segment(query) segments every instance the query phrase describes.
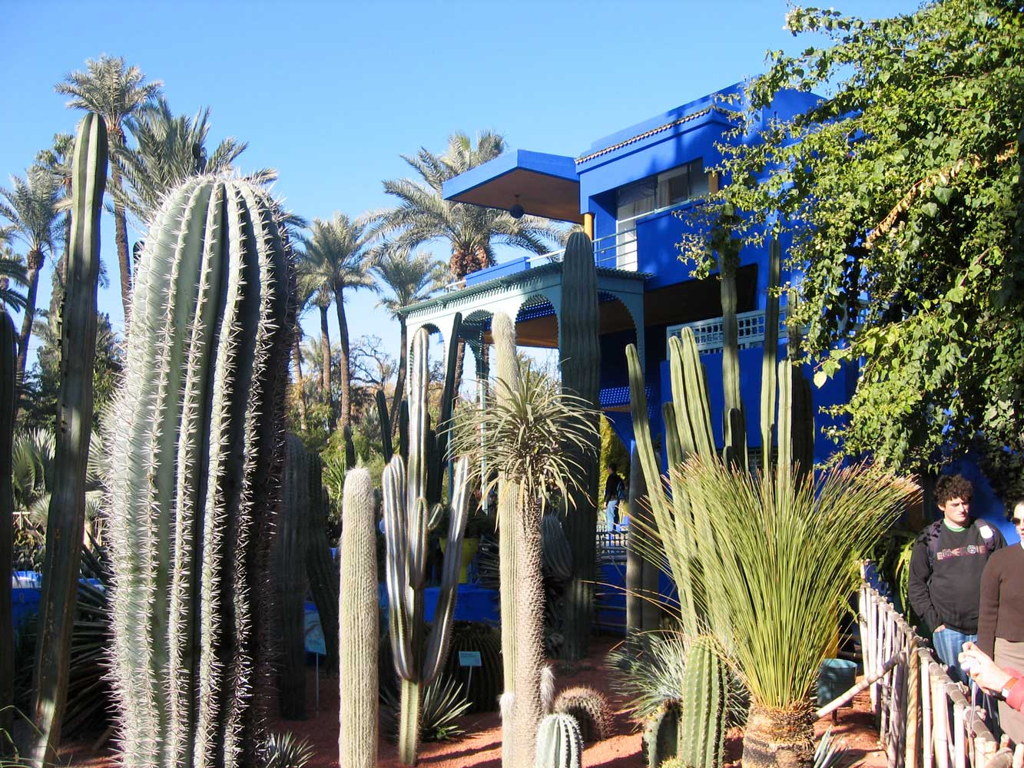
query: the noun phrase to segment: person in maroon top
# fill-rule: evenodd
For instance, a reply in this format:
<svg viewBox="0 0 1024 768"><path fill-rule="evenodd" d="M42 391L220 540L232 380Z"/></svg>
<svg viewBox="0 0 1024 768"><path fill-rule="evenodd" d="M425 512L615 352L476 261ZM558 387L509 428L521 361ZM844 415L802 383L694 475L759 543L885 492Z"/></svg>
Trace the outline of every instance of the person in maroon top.
<svg viewBox="0 0 1024 768"><path fill-rule="evenodd" d="M990 556L982 574L979 610L977 647L998 665L1007 668L1024 669L1024 547L1017 545L1003 548ZM1004 733L1017 743L1024 743L1024 715L1001 703L999 709L999 722ZM1024 539L1024 498L1011 505L1013 523Z"/></svg>
<svg viewBox="0 0 1024 768"><path fill-rule="evenodd" d="M997 697L1010 708L1019 713L1024 709L1024 677L1016 669L1003 669L973 643L966 642L959 656L959 662L962 668L967 669L971 679L987 692Z"/></svg>

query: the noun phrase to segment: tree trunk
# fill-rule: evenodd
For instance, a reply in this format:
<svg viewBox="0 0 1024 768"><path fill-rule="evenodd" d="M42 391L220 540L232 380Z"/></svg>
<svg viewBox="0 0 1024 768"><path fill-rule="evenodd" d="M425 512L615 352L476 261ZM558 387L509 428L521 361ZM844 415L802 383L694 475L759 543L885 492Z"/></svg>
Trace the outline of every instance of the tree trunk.
<svg viewBox="0 0 1024 768"><path fill-rule="evenodd" d="M126 213L123 204L119 202L118 194L122 189L120 170L115 162L110 162L110 179L114 202L115 239L118 257L121 299L123 307L126 333L129 322L131 299L131 271L127 229ZM124 146L124 135L120 125L107 123L107 127L113 155Z"/></svg>
<svg viewBox="0 0 1024 768"><path fill-rule="evenodd" d="M28 345L31 335L35 312L40 268L43 260L42 254L37 248L28 253L26 258L27 266L27 284L26 305L18 341L17 373L19 382L23 382L27 363ZM17 415L17 403L16 405L15 418Z"/></svg>
<svg viewBox="0 0 1024 768"><path fill-rule="evenodd" d="M301 341L302 335L301 330L297 324L295 338L292 351L293 357L293 362L295 367L296 385L298 393L298 404L300 424L300 428L304 434L308 431L307 412L307 407L301 358Z"/></svg>
<svg viewBox="0 0 1024 768"><path fill-rule="evenodd" d="M407 325L404 317L399 316L400 330L400 345L399 362L395 389L393 397L390 418L392 433L398 428L399 413L403 395L408 357L407 342Z"/></svg>
<svg viewBox="0 0 1024 768"><path fill-rule="evenodd" d="M350 347L346 316L344 306L343 288L338 286L335 290L335 302L338 319L341 355L340 356L340 383L341 387L340 404L340 422L343 429L349 426L351 421L351 401L350 382L351 376L349 358Z"/></svg>
<svg viewBox="0 0 1024 768"><path fill-rule="evenodd" d="M744 733L742 765L746 768L804 768L813 764L814 751L813 714L808 705L798 705L790 709L774 709L752 705Z"/></svg>
<svg viewBox="0 0 1024 768"><path fill-rule="evenodd" d="M331 354L328 321L328 307L320 305L321 333L321 350L322 362L321 383L329 410L329 432L333 431L336 421L331 388Z"/></svg>
<svg viewBox="0 0 1024 768"><path fill-rule="evenodd" d="M12 597L13 518L14 506L12 484L12 457L16 392L16 340L13 322L5 310L0 315L0 387L0 733L12 733L14 694L14 656L15 648ZM0 736L0 762L9 755L9 744Z"/></svg>

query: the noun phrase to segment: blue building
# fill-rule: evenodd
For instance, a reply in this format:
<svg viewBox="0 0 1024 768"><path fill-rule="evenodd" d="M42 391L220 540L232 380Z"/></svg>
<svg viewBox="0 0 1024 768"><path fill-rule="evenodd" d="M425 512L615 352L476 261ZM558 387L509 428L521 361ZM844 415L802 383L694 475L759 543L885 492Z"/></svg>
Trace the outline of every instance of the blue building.
<svg viewBox="0 0 1024 768"><path fill-rule="evenodd" d="M701 198L723 183L710 169L722 159L716 143L739 140L727 136L736 126L723 100L742 97L742 86L734 85L599 139L576 158L523 150L511 151L444 184L444 199L579 224L594 241L600 299L601 405L628 447L631 439L625 346L635 342L644 361L654 428L660 434L660 404L670 398L667 356L668 339L687 325L694 329L708 372L713 414L723 411L721 379L721 302L717 276L698 281L691 277L691 266L680 261L678 245L688 224L677 214L701 203ZM410 333L425 325L449 341L455 312L463 317L460 334L475 354L479 371L485 365L491 315L501 310L517 320L518 345L557 348L561 281L560 252L519 258L467 275L463 286L405 310ZM742 393L747 403L758 403L768 277L768 247L742 250L738 282ZM788 118L807 110L818 97L792 91L783 95L757 119ZM852 378L840 376L814 392L816 408L846 400L852 390ZM760 449L759 408L748 407L748 438L755 453ZM825 459L834 447L819 433L814 451L818 460ZM783 324L779 354L785 354L785 328Z"/></svg>

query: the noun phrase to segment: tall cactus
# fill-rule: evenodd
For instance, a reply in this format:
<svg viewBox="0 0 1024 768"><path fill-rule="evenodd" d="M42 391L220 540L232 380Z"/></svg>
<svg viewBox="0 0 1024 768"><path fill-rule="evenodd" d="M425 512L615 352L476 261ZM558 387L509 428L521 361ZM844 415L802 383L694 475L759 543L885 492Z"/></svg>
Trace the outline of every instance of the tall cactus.
<svg viewBox="0 0 1024 768"><path fill-rule="evenodd" d="M428 535L431 521L438 516L439 506L431 509L428 503L428 493L432 483L430 466L440 466L440 462L432 463L429 451L437 449L436 439L430 435L427 407L428 365L428 332L421 328L413 337L409 392L409 445L408 470L401 456L393 456L383 473L383 499L387 548L387 582L389 597L389 621L395 667L402 681L399 744L399 758L407 765L415 765L419 739L420 708L424 690L443 667L450 635L460 564L462 542L469 510L468 461L459 459L453 486L453 499L448 532L448 547L444 557L442 583L432 628L427 638L423 604L426 584L426 562ZM448 425L443 423L439 426L446 432Z"/></svg>
<svg viewBox="0 0 1024 768"><path fill-rule="evenodd" d="M600 347L598 337L598 288L592 241L585 233L573 233L568 240L562 265L561 309L559 315L559 345L563 390L581 397L595 409L599 408ZM599 477L599 433L592 452L583 452L572 446L565 449L576 453L581 466L582 481L576 490L565 521L565 530L572 549L574 573L565 590L564 657L573 660L586 657L590 636L596 563L596 532Z"/></svg>
<svg viewBox="0 0 1024 768"><path fill-rule="evenodd" d="M16 391L17 337L13 322L6 311L0 311L0 732L11 733L13 720L14 672L14 635L12 599L13 519L14 506L12 482L12 461ZM5 744L0 739L0 759L7 757Z"/></svg>
<svg viewBox="0 0 1024 768"><path fill-rule="evenodd" d="M725 718L728 699L728 675L725 664L711 638L704 636L694 639L688 650L682 683L682 707L679 734L678 755L684 764L692 768L717 768L724 765L724 752Z"/></svg>
<svg viewBox="0 0 1024 768"><path fill-rule="evenodd" d="M769 288L766 302L764 339L763 346L761 396L761 418L762 470L767 471L769 467L773 441L773 432L776 420L777 360L777 350L779 334L779 311L780 299L777 291L781 277L781 248L777 239L772 239L769 248Z"/></svg>
<svg viewBox="0 0 1024 768"><path fill-rule="evenodd" d="M300 720L306 718L305 628L304 624L306 587L305 560L307 552L306 536L310 514L309 457L301 439L294 435L286 435L281 502L274 531L272 550L273 567L272 572L279 643L278 656L278 691L281 716L286 720Z"/></svg>
<svg viewBox="0 0 1024 768"><path fill-rule="evenodd" d="M107 133L103 119L91 112L79 123L73 163L72 194L72 228L66 272L66 287L61 309L61 361L53 487L47 521L46 545L35 667L33 713L35 732L30 758L33 765L40 766L56 757L66 696L86 506L85 489L93 410L93 374L97 329L97 293L100 259L100 220L108 163Z"/></svg>
<svg viewBox="0 0 1024 768"><path fill-rule="evenodd" d="M338 610L339 598L338 566L332 557L326 529L330 501L322 481L322 461L318 455L312 454L309 458L309 500L311 508L307 520L305 564L307 577L318 614L327 653L326 660L328 669L337 669L338 664L339 638L338 634L339 618Z"/></svg>
<svg viewBox="0 0 1024 768"><path fill-rule="evenodd" d="M254 764L261 739L261 691L273 688L265 680L267 600L264 586L273 513L279 497L285 391L294 301L292 256L277 204L263 188L244 180L213 174L187 180L166 198L150 229L136 273L132 320L126 341L125 376L109 415L109 541L114 584L112 674L119 703L120 761L124 766L219 764L227 767Z"/></svg>
<svg viewBox="0 0 1024 768"><path fill-rule="evenodd" d="M375 509L372 482L368 471L360 468L348 471L344 487L340 596L340 646L343 650L340 659L340 704L339 765L343 768L374 768L377 761L378 735L378 625Z"/></svg>
<svg viewBox="0 0 1024 768"><path fill-rule="evenodd" d="M545 716L537 729L535 768L582 768L582 757L584 745L579 725L574 717L568 714L556 713Z"/></svg>

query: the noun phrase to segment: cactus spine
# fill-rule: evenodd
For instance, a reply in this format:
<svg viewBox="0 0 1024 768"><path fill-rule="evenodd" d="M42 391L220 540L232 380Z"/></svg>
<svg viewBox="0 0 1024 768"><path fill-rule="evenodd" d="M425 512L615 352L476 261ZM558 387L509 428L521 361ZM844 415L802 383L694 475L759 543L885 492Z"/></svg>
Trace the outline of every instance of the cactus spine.
<svg viewBox="0 0 1024 768"><path fill-rule="evenodd" d="M131 325L127 336L125 376L109 415L109 541L114 584L111 600L113 623L112 677L119 702L120 762L125 766L253 765L262 738L258 691L272 689L263 678L267 651L265 574L273 512L278 502L287 368L294 309L292 258L277 204L263 188L243 180L213 175L188 179L166 198L150 229L136 274Z"/></svg>
<svg viewBox="0 0 1024 768"><path fill-rule="evenodd" d="M14 676L14 636L12 594L13 520L14 507L12 481L14 418L16 394L17 337L13 322L6 311L0 311L0 731L11 733L13 718ZM7 756L5 746L0 743L0 759Z"/></svg>
<svg viewBox="0 0 1024 768"><path fill-rule="evenodd" d="M598 289L592 242L585 233L573 233L568 240L562 264L562 304L559 316L559 342L563 390L580 396L596 410L599 406L600 347L598 337ZM565 519L565 530L572 550L574 573L566 588L563 656L571 661L585 657L588 649L593 607L593 585L595 574L597 512L594 501L598 499L600 439L595 416L595 433L593 450L589 452L572 449L581 465L583 480L573 492L574 500Z"/></svg>
<svg viewBox="0 0 1024 768"><path fill-rule="evenodd" d="M424 690L443 667L449 641L459 573L462 542L469 508L468 463L465 458L459 459L453 486L453 500L447 537L449 544L444 558L442 582L432 628L427 638L423 608L428 534L431 518L437 518L437 508L431 509L427 503L431 486L431 449L437 447L430 433L427 408L428 360L428 332L421 328L413 338L409 393L409 445L408 470L401 456L393 456L383 475L383 499L387 545L387 582L389 597L389 621L395 667L402 680L399 755L404 764L415 765L419 739L419 714ZM445 422L440 428L446 433L448 426Z"/></svg>
<svg viewBox="0 0 1024 768"><path fill-rule="evenodd" d="M678 754L683 763L691 768L716 768L724 764L724 725L728 694L728 678L725 664L718 653L713 640L706 636L695 638L688 649L682 684L682 707Z"/></svg>
<svg viewBox="0 0 1024 768"><path fill-rule="evenodd" d="M545 716L537 729L535 768L582 768L582 757L584 746L578 723L572 715L558 713Z"/></svg>
<svg viewBox="0 0 1024 768"><path fill-rule="evenodd" d="M585 686L576 686L562 691L555 700L553 707L555 712L573 716L578 723L584 743L589 743L606 739L611 735L612 715L608 700L599 690Z"/></svg>
<svg viewBox="0 0 1024 768"><path fill-rule="evenodd" d="M369 472L361 468L348 471L344 487L340 591L340 630L339 645L343 649L340 660L340 710L339 765L343 768L374 768L377 761L378 735L378 625L375 509L372 484Z"/></svg>
<svg viewBox="0 0 1024 768"><path fill-rule="evenodd" d="M301 440L296 435L287 435L285 439L285 454L282 487L282 499L274 531L272 576L274 585L279 640L278 689L281 716L286 720L302 720L306 715L305 627L304 622L306 583L305 577L306 533L310 511L309 475L308 456Z"/></svg>
<svg viewBox="0 0 1024 768"><path fill-rule="evenodd" d="M108 164L107 134L103 118L89 112L78 125L73 163L72 196L72 230L68 255L66 288L61 309L61 357L53 488L49 507L35 668L33 714L35 733L30 760L37 767L56 758L68 682L71 639L77 598L81 548L85 519L85 487L93 411L93 373L97 328L96 302L100 259L100 218Z"/></svg>
<svg viewBox="0 0 1024 768"><path fill-rule="evenodd" d="M330 547L326 532L327 517L330 501L322 482L322 463L318 455L309 453L309 501L311 508L307 517L306 552L306 572L313 598L319 617L327 654L326 661L329 669L338 669L339 590L338 567L331 556Z"/></svg>

